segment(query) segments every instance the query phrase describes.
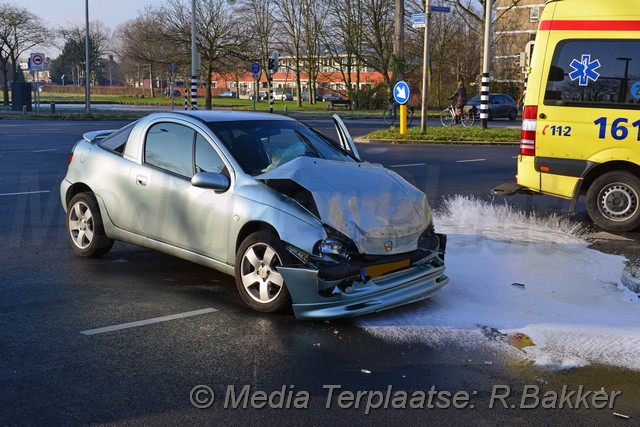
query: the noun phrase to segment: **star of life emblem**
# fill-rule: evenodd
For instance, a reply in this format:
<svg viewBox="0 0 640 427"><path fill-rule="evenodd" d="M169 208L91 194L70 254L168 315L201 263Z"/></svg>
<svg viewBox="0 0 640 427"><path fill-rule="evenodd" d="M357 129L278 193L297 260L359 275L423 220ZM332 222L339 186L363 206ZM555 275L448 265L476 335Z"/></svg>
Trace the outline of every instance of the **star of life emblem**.
<svg viewBox="0 0 640 427"><path fill-rule="evenodd" d="M600 75L596 70L601 67L600 61L596 59L592 61L590 54L583 54L580 60L574 59L573 60L570 65L574 70L568 74L572 81L578 80L579 86L587 86L590 80L594 82L597 81Z"/></svg>

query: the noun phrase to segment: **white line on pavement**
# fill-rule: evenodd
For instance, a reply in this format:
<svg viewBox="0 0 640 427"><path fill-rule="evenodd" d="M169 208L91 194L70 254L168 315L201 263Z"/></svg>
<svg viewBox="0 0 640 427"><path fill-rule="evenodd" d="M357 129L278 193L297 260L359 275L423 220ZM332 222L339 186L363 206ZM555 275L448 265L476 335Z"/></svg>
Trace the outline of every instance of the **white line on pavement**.
<svg viewBox="0 0 640 427"><path fill-rule="evenodd" d="M0 196L9 196L22 195L35 194L46 193L50 193L50 191L48 190L43 190L41 191L33 191L27 192L7 193L0 193Z"/></svg>
<svg viewBox="0 0 640 427"><path fill-rule="evenodd" d="M457 161L457 163L461 163L476 162L486 161L486 159L471 159L467 160L461 160Z"/></svg>
<svg viewBox="0 0 640 427"><path fill-rule="evenodd" d="M55 148L51 148L53 149L48 149L36 150L32 151L33 153L48 152L52 151L56 151L59 149Z"/></svg>
<svg viewBox="0 0 640 427"><path fill-rule="evenodd" d="M406 164L390 165L390 167L395 168L407 167L426 166L426 163L416 163L412 164Z"/></svg>
<svg viewBox="0 0 640 427"><path fill-rule="evenodd" d="M83 331L79 332L84 335L93 335L102 333L131 328L178 319L215 312L218 310L211 308L206 308L204 309L198 310L165 316L116 325L93 329Z"/></svg>

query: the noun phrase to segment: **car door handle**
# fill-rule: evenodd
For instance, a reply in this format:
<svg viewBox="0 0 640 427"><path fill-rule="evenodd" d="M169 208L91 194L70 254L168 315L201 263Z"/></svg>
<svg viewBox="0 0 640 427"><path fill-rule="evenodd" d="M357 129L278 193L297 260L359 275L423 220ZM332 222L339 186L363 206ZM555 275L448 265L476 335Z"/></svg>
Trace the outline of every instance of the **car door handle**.
<svg viewBox="0 0 640 427"><path fill-rule="evenodd" d="M148 178L144 176L140 175L139 174L136 178L136 182L137 184L142 186L146 186L148 182Z"/></svg>

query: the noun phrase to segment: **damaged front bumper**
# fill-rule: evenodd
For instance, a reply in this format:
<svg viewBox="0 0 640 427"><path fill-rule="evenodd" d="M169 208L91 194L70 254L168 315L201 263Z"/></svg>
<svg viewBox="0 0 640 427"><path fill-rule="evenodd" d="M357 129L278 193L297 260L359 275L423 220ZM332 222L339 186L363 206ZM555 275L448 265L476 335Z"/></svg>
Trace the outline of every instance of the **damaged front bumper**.
<svg viewBox="0 0 640 427"><path fill-rule="evenodd" d="M298 319L326 319L348 317L381 311L427 298L449 282L449 278L445 275L444 253L446 244L446 236L440 235L440 244L437 251L432 251L419 260L412 260L408 266L377 277L370 278L361 273L344 290L336 285L333 293L321 292L335 283L319 276L318 269L279 266L278 270L284 278L293 302L294 313ZM360 269L362 273L368 269L364 265ZM397 261L388 264L394 265Z"/></svg>

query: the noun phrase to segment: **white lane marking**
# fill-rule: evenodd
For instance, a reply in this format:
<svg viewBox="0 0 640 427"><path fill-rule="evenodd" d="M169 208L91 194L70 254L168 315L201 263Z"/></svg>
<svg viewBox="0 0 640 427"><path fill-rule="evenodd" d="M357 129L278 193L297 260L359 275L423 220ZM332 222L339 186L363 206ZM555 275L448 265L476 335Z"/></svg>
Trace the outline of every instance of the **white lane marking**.
<svg viewBox="0 0 640 427"><path fill-rule="evenodd" d="M486 159L471 159L467 160L461 160L455 162L460 163L477 162L486 161Z"/></svg>
<svg viewBox="0 0 640 427"><path fill-rule="evenodd" d="M127 323L116 325L93 329L83 331L79 332L84 335L93 335L108 332L142 326L157 323L169 321L183 318L196 316L209 313L215 312L218 310L211 308L207 308L198 310L176 314Z"/></svg>
<svg viewBox="0 0 640 427"><path fill-rule="evenodd" d="M412 164L406 164L390 165L390 167L394 168L409 167L426 166L426 163L416 163Z"/></svg>
<svg viewBox="0 0 640 427"><path fill-rule="evenodd" d="M41 191L33 191L27 192L7 193L0 193L0 196L9 196L22 195L35 194L46 193L50 193L50 191L48 190L43 190Z"/></svg>
<svg viewBox="0 0 640 427"><path fill-rule="evenodd" d="M48 149L36 150L32 151L33 153L48 152L52 151L56 151L59 149L55 148L51 148L53 149Z"/></svg>

